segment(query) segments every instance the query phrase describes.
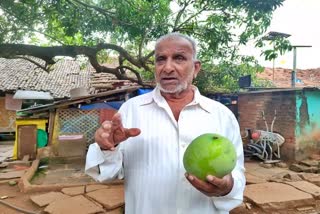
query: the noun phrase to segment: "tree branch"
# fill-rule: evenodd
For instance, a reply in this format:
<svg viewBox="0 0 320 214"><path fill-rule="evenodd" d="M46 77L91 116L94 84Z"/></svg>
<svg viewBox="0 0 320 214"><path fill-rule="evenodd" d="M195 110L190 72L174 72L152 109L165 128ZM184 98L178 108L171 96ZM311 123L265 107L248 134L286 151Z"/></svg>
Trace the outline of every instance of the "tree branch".
<svg viewBox="0 0 320 214"><path fill-rule="evenodd" d="M31 24L27 22L23 19L21 19L17 16L16 16L8 10L5 10L4 8L0 8L6 13L13 18L17 19L19 21L23 24L27 26L29 26L29 29L26 30L30 30L40 34L44 35L44 36L49 38L56 42L57 42L62 45L64 45L64 43L51 36L48 34L47 34L35 29L36 28L30 27L30 25Z"/></svg>
<svg viewBox="0 0 320 214"><path fill-rule="evenodd" d="M149 53L149 54L142 58L143 63L144 62L148 60L148 59L154 55L155 51L154 50Z"/></svg>
<svg viewBox="0 0 320 214"><path fill-rule="evenodd" d="M15 56L13 57L8 57L8 59L23 59L28 61L32 63L37 67L47 72L48 74L49 72L49 71L47 67L47 62L45 66L43 66L39 63L34 60L31 59L27 57L21 56Z"/></svg>
<svg viewBox="0 0 320 214"><path fill-rule="evenodd" d="M121 55L128 61L137 67L143 67L140 61L129 54L126 50L119 46L113 44L107 43L100 43L96 47L78 46L60 46L42 47L33 45L13 44L0 44L0 57L6 57L20 55L28 55L36 57L44 60L49 64L54 64L53 58L56 56L66 56L75 57L78 55L84 55L89 56L96 55L96 53L103 49L110 49L116 51Z"/></svg>
<svg viewBox="0 0 320 214"><path fill-rule="evenodd" d="M173 27L173 31L176 31L176 28L179 22L181 17L183 14L185 10L189 4L191 0L187 1L185 1L182 9L180 10L179 11L175 20Z"/></svg>
<svg viewBox="0 0 320 214"><path fill-rule="evenodd" d="M140 61L131 56L126 50L119 46L113 44L107 43L101 43L97 45L97 50L100 51L102 49L111 49L116 51L121 55L127 60L134 65L139 68L143 66Z"/></svg>
<svg viewBox="0 0 320 214"><path fill-rule="evenodd" d="M120 54L118 58L118 59L120 67L120 71L123 76L125 74L125 70L121 67L123 64L125 60L124 59Z"/></svg>
<svg viewBox="0 0 320 214"><path fill-rule="evenodd" d="M191 16L181 23L179 24L180 25L175 28L178 29L182 28L182 27L184 24L189 22L189 21L203 12L207 10L206 9L205 7L199 11Z"/></svg>
<svg viewBox="0 0 320 214"><path fill-rule="evenodd" d="M67 56L75 58L78 55L83 55L87 56L92 66L95 68L96 72L101 73L103 72L108 73L115 75L119 79L124 79L132 81L142 85L144 84L139 72L132 67L123 65L123 61L126 60L134 66L139 68L143 68L150 71L150 68L140 61L132 56L125 50L121 47L113 44L104 43L96 46L97 47L77 46L61 46L43 47L31 45L15 44L0 44L0 57L9 58L25 56L32 56L44 60L48 64L55 64L54 57L59 56ZM112 68L100 65L97 59L97 53L103 49L111 49L117 51L121 60L121 65L116 68ZM123 70L125 69L130 70L136 75L137 79L128 77ZM36 62L29 59L25 58L39 67L47 71L47 69Z"/></svg>
<svg viewBox="0 0 320 214"><path fill-rule="evenodd" d="M133 82L135 82L141 85L143 85L143 81L139 72L134 69L130 67L126 66L122 65L124 66L120 66L118 67L119 71L121 69L127 69L131 71L136 75L137 79L131 78L126 75L123 75L123 79L125 79L129 80Z"/></svg>
<svg viewBox="0 0 320 214"><path fill-rule="evenodd" d="M142 58L142 54L143 44L144 44L147 32L146 29L142 35L142 36L139 46L139 58L141 59Z"/></svg>
<svg viewBox="0 0 320 214"><path fill-rule="evenodd" d="M91 64L95 69L97 73L109 73L114 75L119 79L121 79L122 75L118 72L116 68L111 68L104 66L100 65L97 60L96 55L88 55L89 60Z"/></svg>
<svg viewBox="0 0 320 214"><path fill-rule="evenodd" d="M66 0L71 3L73 2L71 1L73 1L87 8L93 9L97 11L102 14L107 15L115 15L115 13L113 12L111 12L105 9L92 5L90 5L81 1L77 0Z"/></svg>
<svg viewBox="0 0 320 214"><path fill-rule="evenodd" d="M116 20L116 22L126 25L131 26L135 26L131 23L124 22L120 20L116 17L116 13L112 12L102 8L92 5L90 5L81 1L77 0L67 0L68 2L73 3L72 1L73 1L86 8L92 9L98 12L106 17L108 17L114 20Z"/></svg>
<svg viewBox="0 0 320 214"><path fill-rule="evenodd" d="M139 11L139 9L140 8L136 7L136 5L131 2L127 0L122 0L125 2L132 8L133 8L137 11Z"/></svg>

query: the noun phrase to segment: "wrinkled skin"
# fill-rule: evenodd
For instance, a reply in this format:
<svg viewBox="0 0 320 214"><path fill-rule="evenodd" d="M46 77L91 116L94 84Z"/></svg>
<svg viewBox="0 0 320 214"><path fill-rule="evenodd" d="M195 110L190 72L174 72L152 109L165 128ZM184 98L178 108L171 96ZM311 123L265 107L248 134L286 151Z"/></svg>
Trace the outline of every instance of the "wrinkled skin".
<svg viewBox="0 0 320 214"><path fill-rule="evenodd" d="M136 136L140 134L140 129L134 128L130 128L130 129L122 127L121 116L118 112L113 116L111 121L104 121L99 129L96 131L95 136L95 140L98 144L103 150L114 150L116 145L117 145L123 141L125 141L127 138Z"/></svg>
<svg viewBox="0 0 320 214"><path fill-rule="evenodd" d="M193 100L194 92L192 86L192 82L199 72L201 68L201 63L194 59L192 46L189 41L183 38L170 38L159 42L155 50L155 75L157 83L161 91L162 96L166 99L173 113L176 120L178 120L181 110L189 103ZM116 145L130 137L134 137L140 134L140 129L134 128L124 128L121 121L121 117L118 113L114 115L111 121L105 121L95 134L95 140L102 149L109 150L114 150ZM220 179L211 175L207 175L207 181L203 181L190 174L186 174L186 178L194 187L207 196L220 196L227 195L232 190L233 184L233 179L231 174L229 174Z"/></svg>
<svg viewBox="0 0 320 214"><path fill-rule="evenodd" d="M220 179L220 178L210 175L206 176L207 181L203 181L194 176L190 174L186 173L185 175L188 181L197 189L204 194L210 197L215 196L215 197L220 196L224 196L228 194L232 189L233 185L233 179L231 174L229 174Z"/></svg>

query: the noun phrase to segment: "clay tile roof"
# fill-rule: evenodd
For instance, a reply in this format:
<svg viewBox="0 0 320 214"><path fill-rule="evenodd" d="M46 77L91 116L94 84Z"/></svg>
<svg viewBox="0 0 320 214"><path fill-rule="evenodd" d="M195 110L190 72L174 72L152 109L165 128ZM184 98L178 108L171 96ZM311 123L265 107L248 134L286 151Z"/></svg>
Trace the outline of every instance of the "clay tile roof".
<svg viewBox="0 0 320 214"><path fill-rule="evenodd" d="M110 90L118 89L133 86L137 86L139 85L128 80L118 80L115 75L114 75L107 73L97 73L92 67L93 71L91 74L90 83L90 94L94 94L107 91ZM114 59L107 62L109 63L105 63L102 65L111 68L115 68L119 66L118 61ZM130 77L135 78L135 75Z"/></svg>
<svg viewBox="0 0 320 214"><path fill-rule="evenodd" d="M90 94L94 94L107 91L110 90L118 89L133 86L137 86L139 85L128 80L118 80L114 75L107 73L96 73L95 70L92 74L91 72L90 85Z"/></svg>
<svg viewBox="0 0 320 214"><path fill-rule="evenodd" d="M97 73L90 64L88 64L81 66L79 62L71 59L62 59L58 61L50 68L50 72L48 73L34 64L24 59L8 59L0 58L0 91L13 93L18 90L29 90L50 92L55 99L68 98L70 97L70 90L74 88L84 87L88 90L90 94L94 94L111 90L124 88L132 86L136 86L138 85L127 80L118 80L114 75L106 73ZM44 65L43 61L36 60L39 64Z"/></svg>
<svg viewBox="0 0 320 214"><path fill-rule="evenodd" d="M83 87L88 88L89 84L90 72L91 72L89 68L80 69L80 64L73 60L60 60L53 65L49 73L38 67L34 64L26 60L22 59L8 59L0 58L0 91L7 92L14 92L18 90L26 90L43 91L50 92L54 98L64 98L70 96L70 89L78 87ZM40 64L44 65L44 62L38 61Z"/></svg>

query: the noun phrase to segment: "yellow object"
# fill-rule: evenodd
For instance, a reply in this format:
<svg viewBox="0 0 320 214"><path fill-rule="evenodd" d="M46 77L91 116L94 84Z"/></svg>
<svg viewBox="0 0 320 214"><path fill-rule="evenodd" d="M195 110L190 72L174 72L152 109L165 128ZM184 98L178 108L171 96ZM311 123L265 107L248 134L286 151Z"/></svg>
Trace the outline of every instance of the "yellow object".
<svg viewBox="0 0 320 214"><path fill-rule="evenodd" d="M54 122L52 136L52 140L51 145L54 153L57 154L58 154L58 146L59 144L58 139L60 132L60 126L59 113L58 115L59 110L57 110L57 112L54 118Z"/></svg>
<svg viewBox="0 0 320 214"><path fill-rule="evenodd" d="M18 126L23 125L36 125L37 127L37 129L41 129L45 131L46 129L46 123L49 121L46 119L17 119L16 121L16 125L15 140L13 152L13 159L17 159L18 155L18 147L17 143L18 137Z"/></svg>
<svg viewBox="0 0 320 214"><path fill-rule="evenodd" d="M285 61L284 59L280 61L281 66L282 65L285 65L286 63L286 59Z"/></svg>

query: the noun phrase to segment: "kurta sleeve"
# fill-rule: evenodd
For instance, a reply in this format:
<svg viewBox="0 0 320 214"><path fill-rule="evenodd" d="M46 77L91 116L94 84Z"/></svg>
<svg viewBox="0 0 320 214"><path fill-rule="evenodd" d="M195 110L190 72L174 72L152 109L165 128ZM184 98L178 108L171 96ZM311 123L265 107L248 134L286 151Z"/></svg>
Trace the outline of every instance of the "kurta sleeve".
<svg viewBox="0 0 320 214"><path fill-rule="evenodd" d="M123 170L123 155L121 151L120 145L113 151L102 151L97 143L92 143L89 147L86 158L85 173L92 177L93 178L97 181L101 182L108 181L118 178L119 179L123 179L124 175Z"/></svg>
<svg viewBox="0 0 320 214"><path fill-rule="evenodd" d="M246 182L245 176L244 174L245 170L244 165L244 159L242 139L241 140L240 129L238 123L236 119L233 115L230 115L230 121L229 125L227 129L227 133L229 133L230 139L235 146L237 155L237 162L236 166L232 172L232 175L234 180L234 184L231 192L224 196L218 197L212 197L214 205L220 210L229 211L238 206L242 203L243 199L243 194Z"/></svg>

